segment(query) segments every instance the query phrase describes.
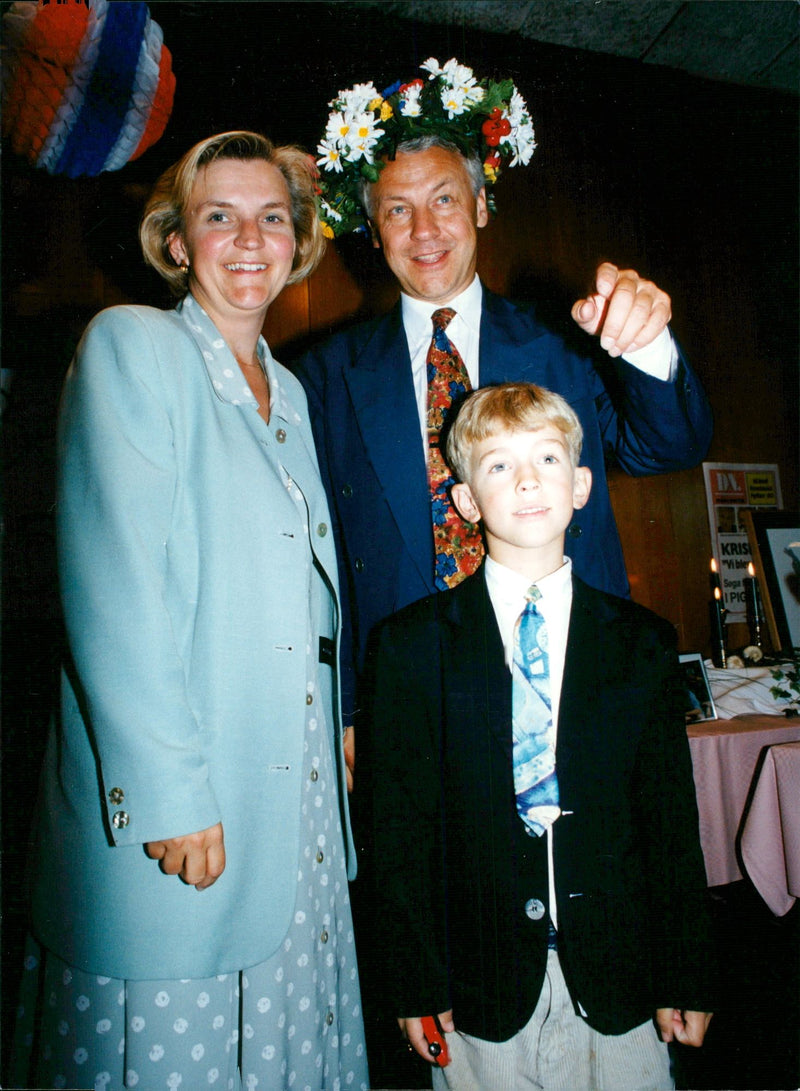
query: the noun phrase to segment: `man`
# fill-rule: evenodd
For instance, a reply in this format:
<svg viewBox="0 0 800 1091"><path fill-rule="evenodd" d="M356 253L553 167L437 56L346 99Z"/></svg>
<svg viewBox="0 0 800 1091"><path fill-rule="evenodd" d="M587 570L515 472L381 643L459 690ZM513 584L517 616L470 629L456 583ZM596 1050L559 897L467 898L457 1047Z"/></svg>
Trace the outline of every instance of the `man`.
<svg viewBox="0 0 800 1091"><path fill-rule="evenodd" d="M561 393L577 412L585 434L584 457L595 481L592 499L575 517L567 531L567 551L579 576L599 589L626 596L628 585L605 476L606 456L635 476L684 469L702 460L711 439L711 413L702 388L670 337L670 297L635 272L604 263L597 269L594 292L574 304L571 317L619 363L619 388L612 397L589 357L577 353L538 321L531 305L518 306L485 290L476 274L478 230L487 224L491 199L486 188L496 179L501 154L515 155L511 163L527 162L535 146L524 102L515 88L508 102L490 112L484 103L498 101L503 85L476 80L465 66L429 60L421 67L432 74L427 85L418 80L378 95L372 84L358 86L334 100L322 157L323 213L332 234L358 222L355 194L361 198L375 247L381 247L403 293L397 306L387 315L343 331L301 359L296 370L307 391L322 473L329 491L344 596L343 695L345 718L354 716L358 706L357 678L373 625L406 604L458 581L481 561L474 528L458 524L444 487L432 480L446 395L432 394L436 359L466 370L465 380L446 379L450 393L504 381L530 381ZM444 334L432 326L432 315L443 307L456 312L436 322L448 322ZM426 121L423 136L414 133L416 120ZM449 534L452 548L440 541Z"/></svg>

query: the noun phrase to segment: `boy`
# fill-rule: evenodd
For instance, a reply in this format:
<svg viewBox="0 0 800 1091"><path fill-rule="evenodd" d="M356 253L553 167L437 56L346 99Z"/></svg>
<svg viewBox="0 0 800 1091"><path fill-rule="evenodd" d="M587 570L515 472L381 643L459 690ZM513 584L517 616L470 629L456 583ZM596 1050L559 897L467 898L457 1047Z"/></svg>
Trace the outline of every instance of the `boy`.
<svg viewBox="0 0 800 1091"><path fill-rule="evenodd" d="M483 388L467 398L447 438L447 459L457 479L452 498L465 520L482 521L488 556L483 568L455 589L418 601L388 620L378 631L374 654L375 870L383 911L386 977L409 1046L431 1061L420 1017L437 1016L446 1035L451 1064L434 1068L434 1088L504 1091L522 1087L590 1091L672 1087L666 1043L674 1039L700 1046L711 1015L710 943L691 765L676 675L675 632L669 624L642 607L591 588L572 575L563 542L574 511L588 503L592 474L579 464L582 433L576 414L562 397L528 383Z"/></svg>

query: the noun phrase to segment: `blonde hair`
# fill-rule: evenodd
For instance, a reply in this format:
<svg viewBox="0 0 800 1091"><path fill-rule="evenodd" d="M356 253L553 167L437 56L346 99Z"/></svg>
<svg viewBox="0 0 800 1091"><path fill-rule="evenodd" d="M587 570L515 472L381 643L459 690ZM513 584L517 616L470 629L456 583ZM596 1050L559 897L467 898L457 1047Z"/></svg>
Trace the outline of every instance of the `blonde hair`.
<svg viewBox="0 0 800 1091"><path fill-rule="evenodd" d="M296 146L276 146L261 134L245 131L231 131L209 137L193 146L181 159L166 170L158 180L146 205L139 231L140 242L145 260L164 278L177 295L184 295L188 289L188 272L177 265L169 253L169 238L174 234L181 236L185 230L185 214L199 170L218 159L261 160L274 166L281 172L288 186L296 247L289 284L302 280L316 268L324 253L325 241L317 214L315 168L312 157Z"/></svg>
<svg viewBox="0 0 800 1091"><path fill-rule="evenodd" d="M583 431L579 418L567 401L558 394L530 383L507 383L482 388L470 394L464 401L449 431L446 442L446 459L456 478L461 481L469 481L470 456L473 445L502 431L535 431L549 422L564 434L572 467L578 467L582 447Z"/></svg>

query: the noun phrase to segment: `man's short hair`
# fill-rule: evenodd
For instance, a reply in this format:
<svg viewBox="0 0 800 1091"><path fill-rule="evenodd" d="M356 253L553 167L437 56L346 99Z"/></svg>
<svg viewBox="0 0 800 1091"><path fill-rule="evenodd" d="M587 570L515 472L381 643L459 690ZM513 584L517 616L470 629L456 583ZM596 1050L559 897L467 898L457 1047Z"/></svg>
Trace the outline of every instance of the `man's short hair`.
<svg viewBox="0 0 800 1091"><path fill-rule="evenodd" d="M567 401L561 395L531 383L507 383L483 387L470 394L464 401L449 431L446 442L446 454L447 462L457 479L468 482L470 474L470 454L475 444L502 431L536 431L548 423L559 429L564 435L573 468L578 466L582 447L583 431L579 418Z"/></svg>
<svg viewBox="0 0 800 1091"><path fill-rule="evenodd" d="M397 144L396 152L411 153L424 152L435 146L458 154L464 162L471 185L473 196L477 198L481 190L485 187L486 181L482 162L476 152L466 157L456 144L436 134L427 134ZM372 193L375 184L362 178L359 182L359 198L369 220L374 220L374 211L372 205Z"/></svg>

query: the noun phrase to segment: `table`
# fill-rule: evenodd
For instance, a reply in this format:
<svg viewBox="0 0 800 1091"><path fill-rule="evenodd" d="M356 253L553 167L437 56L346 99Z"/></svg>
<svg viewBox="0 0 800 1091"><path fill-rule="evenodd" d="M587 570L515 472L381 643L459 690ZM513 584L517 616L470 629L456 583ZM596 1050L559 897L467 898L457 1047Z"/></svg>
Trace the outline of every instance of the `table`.
<svg viewBox="0 0 800 1091"><path fill-rule="evenodd" d="M800 892L800 741L772 745L767 748L755 782L754 790L740 834L740 849L742 860L748 875L766 903L776 916L783 916L791 909Z"/></svg>
<svg viewBox="0 0 800 1091"><path fill-rule="evenodd" d="M800 741L800 718L789 719L774 715L744 715L725 720L706 721L687 726L699 813L699 831L709 886L723 885L743 879L736 853L737 837L754 774L762 749L766 746Z"/></svg>

